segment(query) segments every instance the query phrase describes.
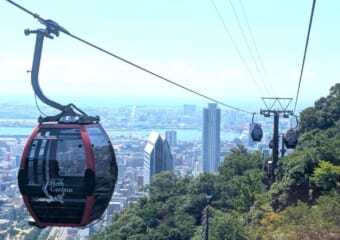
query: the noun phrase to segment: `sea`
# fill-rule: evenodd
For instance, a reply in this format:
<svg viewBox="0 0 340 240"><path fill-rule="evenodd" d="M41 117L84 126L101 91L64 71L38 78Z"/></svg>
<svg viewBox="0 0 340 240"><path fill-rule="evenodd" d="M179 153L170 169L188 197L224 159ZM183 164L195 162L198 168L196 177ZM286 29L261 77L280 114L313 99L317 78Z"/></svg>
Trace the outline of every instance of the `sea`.
<svg viewBox="0 0 340 240"><path fill-rule="evenodd" d="M106 131L110 137L114 138L117 137L136 138L143 139L148 137L151 131L159 132L161 136L165 136L165 131L176 131L177 135L177 141L189 142L194 141L200 141L202 138L202 133L200 129L138 129L124 130L110 129L106 129ZM0 126L0 137L3 136L29 136L32 132L34 128L28 127L8 127ZM236 131L221 131L221 141L231 141L236 138L240 137L240 132Z"/></svg>

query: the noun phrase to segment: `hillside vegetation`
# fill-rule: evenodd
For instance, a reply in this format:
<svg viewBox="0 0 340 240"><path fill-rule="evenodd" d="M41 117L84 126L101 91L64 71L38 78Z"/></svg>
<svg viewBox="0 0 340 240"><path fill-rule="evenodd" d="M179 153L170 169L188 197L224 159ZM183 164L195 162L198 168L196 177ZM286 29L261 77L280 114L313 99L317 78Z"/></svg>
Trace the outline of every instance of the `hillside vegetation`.
<svg viewBox="0 0 340 240"><path fill-rule="evenodd" d="M287 239L340 239L340 103L340 83L330 89L329 95L316 101L315 106L306 109L300 114L299 137L298 148L292 153L280 159L275 172L276 182L268 189L267 168L260 152L250 153L242 146L233 149L230 155L226 156L216 174L205 173L196 178L188 176L179 178L170 172L164 172L154 177L149 187L149 196L140 198L137 203L113 216L113 224L91 236L91 240L118 239L137 239L141 240L158 239L201 239L207 232L207 213L209 217L208 234L210 239L257 239Z"/></svg>

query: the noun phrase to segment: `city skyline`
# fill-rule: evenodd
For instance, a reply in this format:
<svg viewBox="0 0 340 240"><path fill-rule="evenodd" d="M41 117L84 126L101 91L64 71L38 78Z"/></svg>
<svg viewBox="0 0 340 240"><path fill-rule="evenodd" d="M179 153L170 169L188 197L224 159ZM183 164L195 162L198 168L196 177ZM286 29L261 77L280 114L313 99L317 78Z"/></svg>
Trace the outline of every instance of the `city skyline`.
<svg viewBox="0 0 340 240"><path fill-rule="evenodd" d="M111 200L102 220L88 228L84 229L84 237L112 222L112 214L120 211L129 206L130 202L135 202L141 197L145 196L146 192L144 188L146 155L145 149L150 147L150 154L156 147L161 149L168 148L167 152L173 156L172 171L177 176L190 176L197 177L201 173L200 164L202 157L202 138L183 141L181 137L181 131L189 131L189 135L194 131L202 136L202 126L203 120L202 113L203 109L190 105L186 105L179 108L161 108L149 106L142 108L118 108L114 111L103 108L105 121L113 130L123 126L127 129L131 121L125 116L134 109L134 131L129 130L116 132L107 131L115 150L118 167L118 180ZM29 134L17 135L13 134L0 136L0 198L1 212L0 216L2 227L5 231L0 233L6 235L12 226L27 226L29 219L22 204L22 200L17 187L17 175L20 157L25 143ZM229 128L224 133L230 134L228 138L221 137L221 157L229 154L231 150L239 144L248 145L248 134L243 134L248 128L250 119L243 113L232 111L221 111L222 117L218 127ZM25 126L31 126L31 121L27 122L27 118L21 119L21 110L14 118L3 118L0 122L0 135L4 133L1 126L7 126L8 130ZM60 229L52 228L50 235L64 236L81 233L75 230L69 233L67 228ZM160 132L154 132L151 142L141 135L137 136L130 133L141 131L151 133L155 126L162 128ZM255 119L263 124L263 128L266 134L272 128L270 119ZM170 149L167 140L157 146L149 143L164 139L167 135L176 146ZM268 148L265 142L249 147L249 151L263 150ZM156 172L166 168L160 161L158 164L149 162L154 166ZM281 127L285 130L289 124L286 118ZM6 112L7 107L12 108L10 104L1 110ZM30 111L28 107L24 107L24 111ZM173 124L173 128L169 128L169 123ZM189 129L180 128L187 125ZM18 110L22 109L21 105Z"/></svg>

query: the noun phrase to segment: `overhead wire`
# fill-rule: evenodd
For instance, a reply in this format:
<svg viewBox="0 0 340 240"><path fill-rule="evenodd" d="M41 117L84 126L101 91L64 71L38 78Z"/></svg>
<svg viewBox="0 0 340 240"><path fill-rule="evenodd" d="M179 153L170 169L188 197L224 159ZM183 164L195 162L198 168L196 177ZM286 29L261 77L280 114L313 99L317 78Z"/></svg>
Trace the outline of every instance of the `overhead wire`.
<svg viewBox="0 0 340 240"><path fill-rule="evenodd" d="M180 84L160 75L139 65L132 62L98 46L83 39L71 33L56 23L50 20L46 20L40 17L39 15L32 12L23 7L16 3L10 0L7 0L7 1L29 14L36 18L43 24L47 26L52 23L53 27L57 27L59 31L60 31L69 36L85 44L113 57L130 65L134 67L152 75L169 83L185 90L206 99L219 104L228 108L233 109L237 111L249 114L253 114L254 113L234 106L230 105L201 93L190 88Z"/></svg>
<svg viewBox="0 0 340 240"><path fill-rule="evenodd" d="M35 103L36 107L40 113L41 114L44 116L47 116L41 109L38 103L37 99L37 95L35 94L34 93Z"/></svg>
<svg viewBox="0 0 340 240"><path fill-rule="evenodd" d="M296 110L297 104L299 96L301 84L304 68L305 62L308 46L309 41L310 33L311 30L314 13L315 6L316 2L316 0L313 0L313 2L311 12L308 29L307 35L304 52L301 69L300 74L297 91L296 98L295 97L294 113Z"/></svg>
<svg viewBox="0 0 340 240"><path fill-rule="evenodd" d="M241 22L239 18L236 10L232 1L233 0L229 0L230 5L232 9L234 16L236 20L246 46L253 62L256 70L260 78L267 93L271 92L270 91L266 84L264 80L263 75L260 70L256 59L252 50L249 43L244 30L243 29Z"/></svg>
<svg viewBox="0 0 340 240"><path fill-rule="evenodd" d="M154 72L134 63L117 55L102 48L85 40L70 33L66 33L67 35L96 49L107 54L120 60L132 66L150 74L167 82L178 87L204 98L219 104L226 107L242 112L251 114L253 113L230 105L222 102L218 100L201 93L190 88L173 81Z"/></svg>
<svg viewBox="0 0 340 240"><path fill-rule="evenodd" d="M241 8L241 12L245 21L253 46L255 50L255 53L257 57L264 76L264 78L268 84L269 87L271 91L275 93L275 91L272 86L270 81L269 80L267 72L264 64L262 60L262 57L256 43L254 35L247 17L246 11L243 5L242 0L239 0L240 8Z"/></svg>
<svg viewBox="0 0 340 240"><path fill-rule="evenodd" d="M254 82L258 89L261 93L261 95L264 95L264 93L262 89L258 83L255 77L250 69L243 56L240 50L226 24L223 18L214 1L215 0L210 0L210 1L212 4L216 13L224 28L224 29L232 43L234 48L236 51L243 65L247 72L250 76Z"/></svg>

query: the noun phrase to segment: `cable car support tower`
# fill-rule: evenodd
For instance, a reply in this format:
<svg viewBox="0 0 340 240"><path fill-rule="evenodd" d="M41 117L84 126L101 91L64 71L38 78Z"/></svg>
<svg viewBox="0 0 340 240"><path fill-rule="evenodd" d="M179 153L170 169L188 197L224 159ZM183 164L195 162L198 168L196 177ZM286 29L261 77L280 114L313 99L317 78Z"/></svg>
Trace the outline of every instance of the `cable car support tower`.
<svg viewBox="0 0 340 240"><path fill-rule="evenodd" d="M272 157L272 161L270 165L269 163L269 173L270 177L269 184L271 186L275 180L275 171L278 160L279 154L279 120L280 116L284 117L285 118L289 118L290 115L294 115L292 110L288 110L288 108L293 99L291 98L270 98L262 97L262 101L263 101L266 107L266 109L264 110L260 109L260 114L264 115L264 117L269 117L273 116L274 118L273 129L273 138ZM282 157L284 153L284 150L282 147Z"/></svg>

